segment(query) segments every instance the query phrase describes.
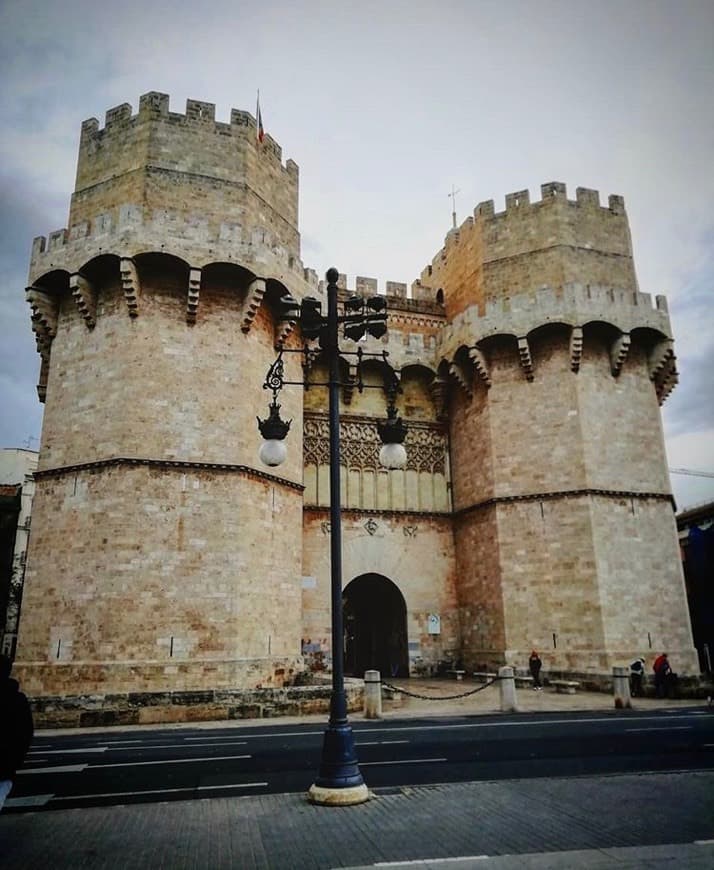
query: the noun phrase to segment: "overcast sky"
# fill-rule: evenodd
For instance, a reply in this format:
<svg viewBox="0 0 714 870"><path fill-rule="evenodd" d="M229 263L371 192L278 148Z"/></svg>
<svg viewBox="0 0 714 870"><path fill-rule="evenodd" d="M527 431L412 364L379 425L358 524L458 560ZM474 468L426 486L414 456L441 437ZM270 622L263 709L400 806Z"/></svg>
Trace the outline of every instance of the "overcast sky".
<svg viewBox="0 0 714 870"><path fill-rule="evenodd" d="M171 94L171 110L184 112L186 97L217 103L217 120L228 121L231 107L254 111L258 87L265 129L300 166L302 259L321 273L333 263L343 272L411 283L441 246L451 223L450 186L457 186L457 218L463 222L479 201L493 198L502 210L505 193L525 188L538 200L541 182L564 181L572 198L578 185L624 196L630 220L640 290L669 296L681 381L663 408L670 467L714 471L714 59L714 4L709 0L597 0L557 0L322 2L243 2L239 0L101 3L78 0L0 0L1 151L0 284L0 446L21 446L40 434L42 408L34 392L39 368L24 293L32 237L66 226L81 122L123 102L137 109L139 95L153 89ZM678 507L714 498L714 479L672 475Z"/></svg>

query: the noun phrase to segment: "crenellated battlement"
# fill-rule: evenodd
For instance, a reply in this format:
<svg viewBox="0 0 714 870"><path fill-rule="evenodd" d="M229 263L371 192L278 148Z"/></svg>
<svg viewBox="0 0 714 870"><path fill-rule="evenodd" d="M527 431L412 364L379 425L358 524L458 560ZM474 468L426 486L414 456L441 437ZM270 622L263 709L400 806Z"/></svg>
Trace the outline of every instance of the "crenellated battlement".
<svg viewBox="0 0 714 870"><path fill-rule="evenodd" d="M453 317L474 303L483 308L487 301L530 290L537 274L554 288L570 282L591 281L603 284L613 281L628 290L637 291L629 228L622 196L610 195L606 206L601 205L599 191L577 187L574 201L569 199L566 187L561 181L541 185L541 200L532 201L529 190L524 189L505 194L505 210L496 211L493 200L482 201L461 225L447 232L443 247L421 273L419 280L423 292L433 298L440 292L449 315Z"/></svg>
<svg viewBox="0 0 714 870"><path fill-rule="evenodd" d="M450 360L461 345L472 346L486 338L496 335L510 335L523 339L536 329L550 323L557 323L579 329L591 322L603 322L611 325L625 335L638 328L654 330L662 339L671 341L672 334L666 298L615 287L569 283L561 289L541 287L531 292L488 302L483 313L475 306L470 307L453 319L439 335L439 356Z"/></svg>
<svg viewBox="0 0 714 870"><path fill-rule="evenodd" d="M610 214L621 215L625 213L624 198L619 195L609 195L607 207L601 205L599 191L583 187L576 188L576 200L568 200L566 184L560 182L548 182L540 186L541 200L531 202L529 189L525 189L505 194L505 210L495 212L494 200L483 201L476 206L473 213L473 220L501 218L517 213L521 217L529 209L551 206L557 203L588 209L597 209ZM472 218L468 218L465 223L469 223Z"/></svg>
<svg viewBox="0 0 714 870"><path fill-rule="evenodd" d="M199 268L212 262L230 262L239 264L264 277L299 283L292 289L299 297L309 288L318 289L317 276L313 270L305 268L301 260L286 247L280 237L264 226L245 225L232 221L213 221L200 214L189 214L167 209L157 209L145 220L144 210L139 204L126 203L100 214L90 221L82 221L70 227L59 229L33 240L29 278L29 283L33 284L52 271L63 270L71 274L79 273L88 262L98 256L108 254L126 257L152 252L170 253Z"/></svg>
<svg viewBox="0 0 714 870"><path fill-rule="evenodd" d="M216 104L193 99L187 99L184 113L170 111L170 98L168 94L157 92L149 92L140 96L138 112L134 114L131 104L123 103L105 111L104 127L100 127L98 119L92 117L82 122L80 146L100 146L108 144L107 140L119 132L123 140L142 124L156 122L165 123L177 129L205 132L249 141L276 160L282 162L282 148L269 134L265 134L263 142L257 143L257 121L250 112L231 108L229 122L216 121ZM296 174L298 170L297 164L289 158L284 167L286 172Z"/></svg>
<svg viewBox="0 0 714 870"><path fill-rule="evenodd" d="M405 310L420 310L432 312L443 315L443 305L434 301L430 288L423 288L418 280L411 284L411 294L408 295L407 283L386 280L380 290L377 278L358 276L351 278L340 272L337 285L339 290L363 296L384 295L390 300L390 307ZM322 279L319 283L319 289L321 293L326 292L326 282Z"/></svg>
<svg viewBox="0 0 714 870"><path fill-rule="evenodd" d="M255 118L248 112L232 109L229 122L216 121L215 104L187 99L185 113L170 112L168 95L152 91L141 96L137 114L127 102L107 110L102 128L94 117L82 123L75 189L68 222L72 233L96 234L108 214L112 227L122 220L121 209L139 209L143 222L151 222L160 210L176 216L174 220L191 222L196 213L210 225L227 224L265 228L294 257L299 257L298 210L299 169L292 159L283 164L281 147L267 134L262 143L257 140Z"/></svg>

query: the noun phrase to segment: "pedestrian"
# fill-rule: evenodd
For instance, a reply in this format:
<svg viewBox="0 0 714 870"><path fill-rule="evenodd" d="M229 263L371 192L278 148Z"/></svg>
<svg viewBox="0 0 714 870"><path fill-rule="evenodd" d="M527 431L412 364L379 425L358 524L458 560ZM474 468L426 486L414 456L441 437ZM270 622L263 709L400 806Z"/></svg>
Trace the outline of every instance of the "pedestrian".
<svg viewBox="0 0 714 870"><path fill-rule="evenodd" d="M6 655L0 655L0 810L12 788L17 770L21 765L30 745L34 731L31 711L26 695L19 691L19 683L10 677L12 663Z"/></svg>
<svg viewBox="0 0 714 870"><path fill-rule="evenodd" d="M530 673L533 679L533 689L537 691L542 691L542 685L540 679L540 671L542 666L542 662L535 648L531 653L529 660L529 667Z"/></svg>
<svg viewBox="0 0 714 870"><path fill-rule="evenodd" d="M630 666L630 689L632 698L633 697L643 696L643 681L645 669L645 659L641 657L632 662Z"/></svg>
<svg viewBox="0 0 714 870"><path fill-rule="evenodd" d="M667 693L667 687L669 680L669 676L672 672L667 653L663 653L655 659L653 666L656 694L658 698L664 698Z"/></svg>

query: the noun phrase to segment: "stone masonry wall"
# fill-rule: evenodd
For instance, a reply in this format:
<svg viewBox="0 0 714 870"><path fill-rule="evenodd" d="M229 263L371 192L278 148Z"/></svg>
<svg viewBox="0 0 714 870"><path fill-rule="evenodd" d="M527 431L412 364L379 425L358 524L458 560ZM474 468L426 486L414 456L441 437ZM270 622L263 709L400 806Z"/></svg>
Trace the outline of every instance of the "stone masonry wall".
<svg viewBox="0 0 714 870"><path fill-rule="evenodd" d="M457 657L460 644L453 542L450 519L407 514L388 514L372 515L351 511L343 516L343 589L356 578L366 574L378 574L395 584L404 598L406 606L410 668L414 672L425 666L433 666L442 658ZM321 644L329 659L331 655L330 610L329 511L307 510L304 517L303 570L303 636ZM428 634L428 614L438 614L441 618L441 634Z"/></svg>
<svg viewBox="0 0 714 870"><path fill-rule="evenodd" d="M100 129L95 119L86 120L82 127L75 192L73 196L69 222L70 227L110 214L124 203L139 203L146 219L156 209L176 210L183 213L200 213L202 217L218 223L226 220L249 226L269 226L295 256L299 256L297 221L298 167L292 160L282 167L280 147L268 136L262 145L256 140L254 119L247 113L233 110L230 123L215 123L215 105L192 100L187 101L185 114L169 112L169 96L150 92L141 97L138 115L132 116L130 105L124 104L108 111L104 128Z"/></svg>
<svg viewBox="0 0 714 870"><path fill-rule="evenodd" d="M62 299L57 335L53 342L40 459L40 470L119 456L256 465L260 438L254 416L266 414L269 397L261 386L273 357L274 323L266 309L262 307L248 333L241 332L241 296L226 286L203 292L197 322L192 326L186 323L185 286L170 262L159 262L157 268L142 270L141 314L131 319L118 286L109 284L99 294L95 328L89 331L70 296ZM281 476L302 483L300 452L301 416L299 392L286 389L283 402L286 419L294 418L288 462L281 469ZM297 357L289 354L288 371L292 376L300 373Z"/></svg>
<svg viewBox="0 0 714 870"><path fill-rule="evenodd" d="M493 201L481 203L467 221L447 235L445 246L422 273L421 284L430 287L434 296L441 288L448 319L452 319L471 305L477 305L483 313L485 302L547 285L558 289L568 282L608 284L630 290L637 290L628 223L621 197L611 196L607 207L600 207L598 192L578 187L575 201L567 200L565 185L554 182L541 186L542 201L530 203L528 191L507 194L505 212L494 213Z"/></svg>
<svg viewBox="0 0 714 870"><path fill-rule="evenodd" d="M296 667L300 648L300 492L231 471L121 466L40 478L37 489L23 605L30 617L22 623L17 661L25 690L34 695L73 694L99 692L190 690L204 687L208 678L213 688L231 688L236 674L250 664L255 684L276 681L275 668ZM72 669L55 667L72 663Z"/></svg>

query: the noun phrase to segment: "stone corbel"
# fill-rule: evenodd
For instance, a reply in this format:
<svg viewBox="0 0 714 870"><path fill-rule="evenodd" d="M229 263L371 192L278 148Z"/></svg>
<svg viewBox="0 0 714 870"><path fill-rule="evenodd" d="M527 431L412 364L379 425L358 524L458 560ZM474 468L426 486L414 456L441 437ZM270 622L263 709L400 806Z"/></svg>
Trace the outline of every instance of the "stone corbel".
<svg viewBox="0 0 714 870"><path fill-rule="evenodd" d="M250 283L243 305L241 316L241 329L244 333L248 333L260 307L266 290L266 285L264 280L260 278L256 278Z"/></svg>
<svg viewBox="0 0 714 870"><path fill-rule="evenodd" d="M610 354L611 372L614 377L618 377L627 358L631 343L630 334L624 333L617 338L613 342L610 349Z"/></svg>
<svg viewBox="0 0 714 870"><path fill-rule="evenodd" d="M475 371L477 375L487 388L491 387L490 369L484 353L477 347L473 347L469 349L469 355L473 363Z"/></svg>
<svg viewBox="0 0 714 870"><path fill-rule="evenodd" d="M430 393L435 407L437 420L442 421L446 420L447 414L448 381L438 376L432 382L430 386Z"/></svg>
<svg viewBox="0 0 714 870"><path fill-rule="evenodd" d="M571 370L576 373L579 371L582 356L583 344L583 331L581 327L573 327L571 332L570 341L570 358Z"/></svg>
<svg viewBox="0 0 714 870"><path fill-rule="evenodd" d="M129 314L133 318L138 316L138 298L140 294L140 285L137 268L132 258L125 257L120 258L120 273L124 295Z"/></svg>
<svg viewBox="0 0 714 870"><path fill-rule="evenodd" d="M26 289L26 298L31 308L32 327L38 341L51 342L56 334L59 310L59 302L57 297L49 294L40 288L31 286Z"/></svg>
<svg viewBox="0 0 714 870"><path fill-rule="evenodd" d="M189 274L187 298L186 319L187 323L191 325L195 324L199 302L201 278L201 269L195 268L191 268Z"/></svg>
<svg viewBox="0 0 714 870"><path fill-rule="evenodd" d="M656 344L652 349L648 358L648 368L650 379L656 382L661 373L674 358L673 341L669 340L663 340Z"/></svg>
<svg viewBox="0 0 714 870"><path fill-rule="evenodd" d="M532 382L534 378L533 369L533 364L528 340L525 336L517 339L518 345L518 351L520 364L528 381Z"/></svg>
<svg viewBox="0 0 714 870"><path fill-rule="evenodd" d="M459 364L454 361L449 366L449 373L456 381L462 389L466 396L470 399L473 397L473 389L470 380Z"/></svg>
<svg viewBox="0 0 714 870"><path fill-rule="evenodd" d="M276 346L281 346L290 334L292 333L297 322L297 309L295 316L283 317L276 325L276 331L275 342ZM291 297L291 294L286 294Z"/></svg>
<svg viewBox="0 0 714 870"><path fill-rule="evenodd" d="M91 283L79 273L70 276L69 283L70 289L78 310L89 329L93 329L96 324L96 293Z"/></svg>
<svg viewBox="0 0 714 870"><path fill-rule="evenodd" d="M659 404L662 405L679 381L679 377L676 365L676 357L672 354L668 359L664 366L660 369L655 380L655 388Z"/></svg>

